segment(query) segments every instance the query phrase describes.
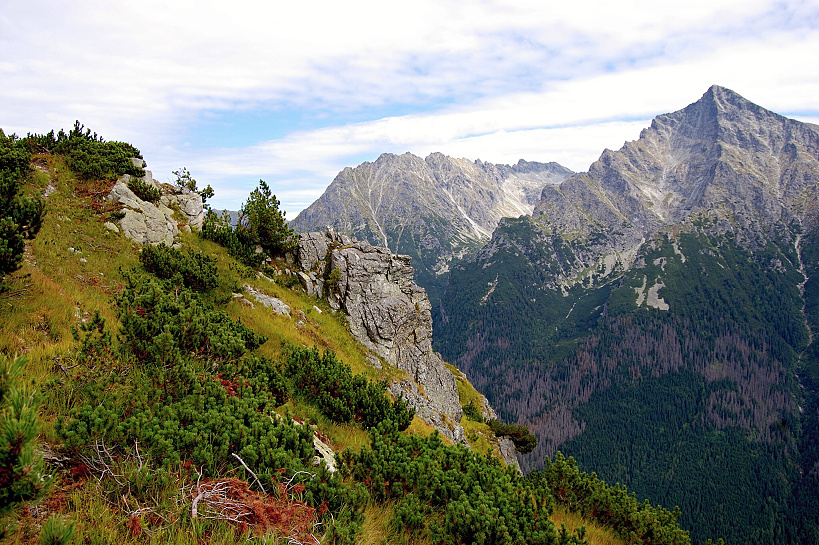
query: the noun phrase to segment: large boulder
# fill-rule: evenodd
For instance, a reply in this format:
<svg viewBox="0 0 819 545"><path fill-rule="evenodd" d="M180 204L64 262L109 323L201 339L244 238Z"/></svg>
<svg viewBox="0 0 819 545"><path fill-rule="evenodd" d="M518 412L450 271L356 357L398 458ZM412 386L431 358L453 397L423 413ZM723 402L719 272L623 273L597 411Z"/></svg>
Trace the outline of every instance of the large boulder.
<svg viewBox="0 0 819 545"><path fill-rule="evenodd" d="M179 230L177 223L173 218L173 210L162 204L157 205L143 200L136 196L127 185L130 176L126 175L117 181L107 198L123 205L123 211L125 215L119 222L120 229L127 238L144 245L148 244L155 245L163 244L172 246ZM150 177L149 171L145 177Z"/></svg>
<svg viewBox="0 0 819 545"><path fill-rule="evenodd" d="M201 196L197 193L186 188L159 183L153 179L151 171L146 170L141 181L158 189L163 193L160 201L156 204L142 200L127 186L132 176L126 174L117 181L106 199L122 204L125 216L119 220L119 227L125 236L143 245L147 244L156 245L163 244L172 246L179 231L179 222L173 217L175 208L180 212L184 224L195 230L200 230L204 220L204 209ZM144 161L134 158L136 166L144 167Z"/></svg>

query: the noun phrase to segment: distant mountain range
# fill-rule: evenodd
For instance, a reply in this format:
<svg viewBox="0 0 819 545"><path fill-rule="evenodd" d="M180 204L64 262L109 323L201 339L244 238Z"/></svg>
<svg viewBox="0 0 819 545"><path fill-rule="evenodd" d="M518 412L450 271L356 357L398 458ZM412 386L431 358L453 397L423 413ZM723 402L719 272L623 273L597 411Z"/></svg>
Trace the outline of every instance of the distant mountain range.
<svg viewBox="0 0 819 545"><path fill-rule="evenodd" d="M677 112L658 116L639 138L616 151L606 150L586 173L572 174L558 164L503 167L433 155L427 158L388 155L340 173L326 193L291 224L300 231L329 226L413 256L418 281L436 301L434 348L468 375L507 421L528 425L541 439L536 451L520 460L524 469L536 468L559 449L609 482L621 482L640 496L683 508L682 522L696 542L722 535L730 543L815 543L819 537L819 347L814 340L819 324L819 127L779 116L722 87L713 86L700 100Z"/></svg>
<svg viewBox="0 0 819 545"><path fill-rule="evenodd" d="M402 155L384 154L374 161L341 171L320 198L289 223L298 232L322 231L329 227L375 245L387 247L394 252L412 256L417 282L427 289L432 304L435 309L445 288L451 260L472 257L487 242L501 218L530 214L539 200L543 187L563 181L572 171L556 163L539 163L520 161L513 166L451 158L435 152L425 159L407 153Z"/></svg>

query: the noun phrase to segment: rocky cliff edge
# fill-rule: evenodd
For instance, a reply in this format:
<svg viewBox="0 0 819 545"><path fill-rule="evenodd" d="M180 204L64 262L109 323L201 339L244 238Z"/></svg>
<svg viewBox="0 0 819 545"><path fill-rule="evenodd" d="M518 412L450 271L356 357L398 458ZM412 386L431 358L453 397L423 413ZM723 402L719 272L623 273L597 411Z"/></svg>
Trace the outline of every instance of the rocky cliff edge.
<svg viewBox="0 0 819 545"><path fill-rule="evenodd" d="M389 387L394 396L402 395L416 410L416 414L453 442L464 442L464 433L460 423L462 413L455 379L439 355L432 350L432 321L429 302L425 290L414 284L410 257L392 254L388 249L375 246L329 230L302 234L298 250L299 276L307 294L320 297L326 296L331 307L345 312L352 333L361 343L388 363L407 373L409 378L393 382Z"/></svg>

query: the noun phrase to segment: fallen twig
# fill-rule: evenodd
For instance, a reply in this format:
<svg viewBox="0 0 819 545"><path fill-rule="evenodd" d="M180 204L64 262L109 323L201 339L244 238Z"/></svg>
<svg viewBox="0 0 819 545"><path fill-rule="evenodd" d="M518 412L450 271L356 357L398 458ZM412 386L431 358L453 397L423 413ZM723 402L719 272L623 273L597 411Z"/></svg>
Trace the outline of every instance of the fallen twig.
<svg viewBox="0 0 819 545"><path fill-rule="evenodd" d="M93 445L95 456L89 457L82 456L81 459L94 473L98 473L97 478L100 482L104 476L109 475L120 487L124 487L126 483L119 479L125 479L123 475L115 473L112 468L114 464L113 456L102 441L96 441ZM103 458L103 454L108 458L108 462Z"/></svg>
<svg viewBox="0 0 819 545"><path fill-rule="evenodd" d="M264 495L266 493L260 481L257 476L245 463L236 453L232 453L232 456L236 458L242 465L254 478L256 482Z"/></svg>
<svg viewBox="0 0 819 545"><path fill-rule="evenodd" d="M141 471L143 467L143 460L139 452L138 447L138 443L135 439L134 444L135 442L135 451L139 464L138 468L138 472L142 472Z"/></svg>
<svg viewBox="0 0 819 545"><path fill-rule="evenodd" d="M305 471L296 471L291 477L285 485L285 487L289 490L293 481L299 474L303 474L310 475L311 479L310 480L314 479L316 475L312 473Z"/></svg>

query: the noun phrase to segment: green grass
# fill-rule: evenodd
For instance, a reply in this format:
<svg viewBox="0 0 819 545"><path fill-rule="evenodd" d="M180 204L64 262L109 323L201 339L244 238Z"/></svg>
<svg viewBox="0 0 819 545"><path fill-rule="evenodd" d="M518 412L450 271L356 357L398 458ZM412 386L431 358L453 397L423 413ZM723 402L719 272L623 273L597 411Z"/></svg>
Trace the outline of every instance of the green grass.
<svg viewBox="0 0 819 545"><path fill-rule="evenodd" d="M626 541L617 536L614 532L604 526L598 524L594 521L585 519L578 513L567 511L563 507L557 506L551 518L558 530L561 524L565 524L569 533L573 534L576 528L583 526L586 528L586 537L590 545L626 545Z"/></svg>
<svg viewBox="0 0 819 545"><path fill-rule="evenodd" d="M370 446L369 434L359 427L351 424L337 424L331 421L316 408L295 400L290 400L277 409L277 413L282 416L292 415L306 424L314 427L329 440L329 444L337 453L346 448L357 452L363 446Z"/></svg>

